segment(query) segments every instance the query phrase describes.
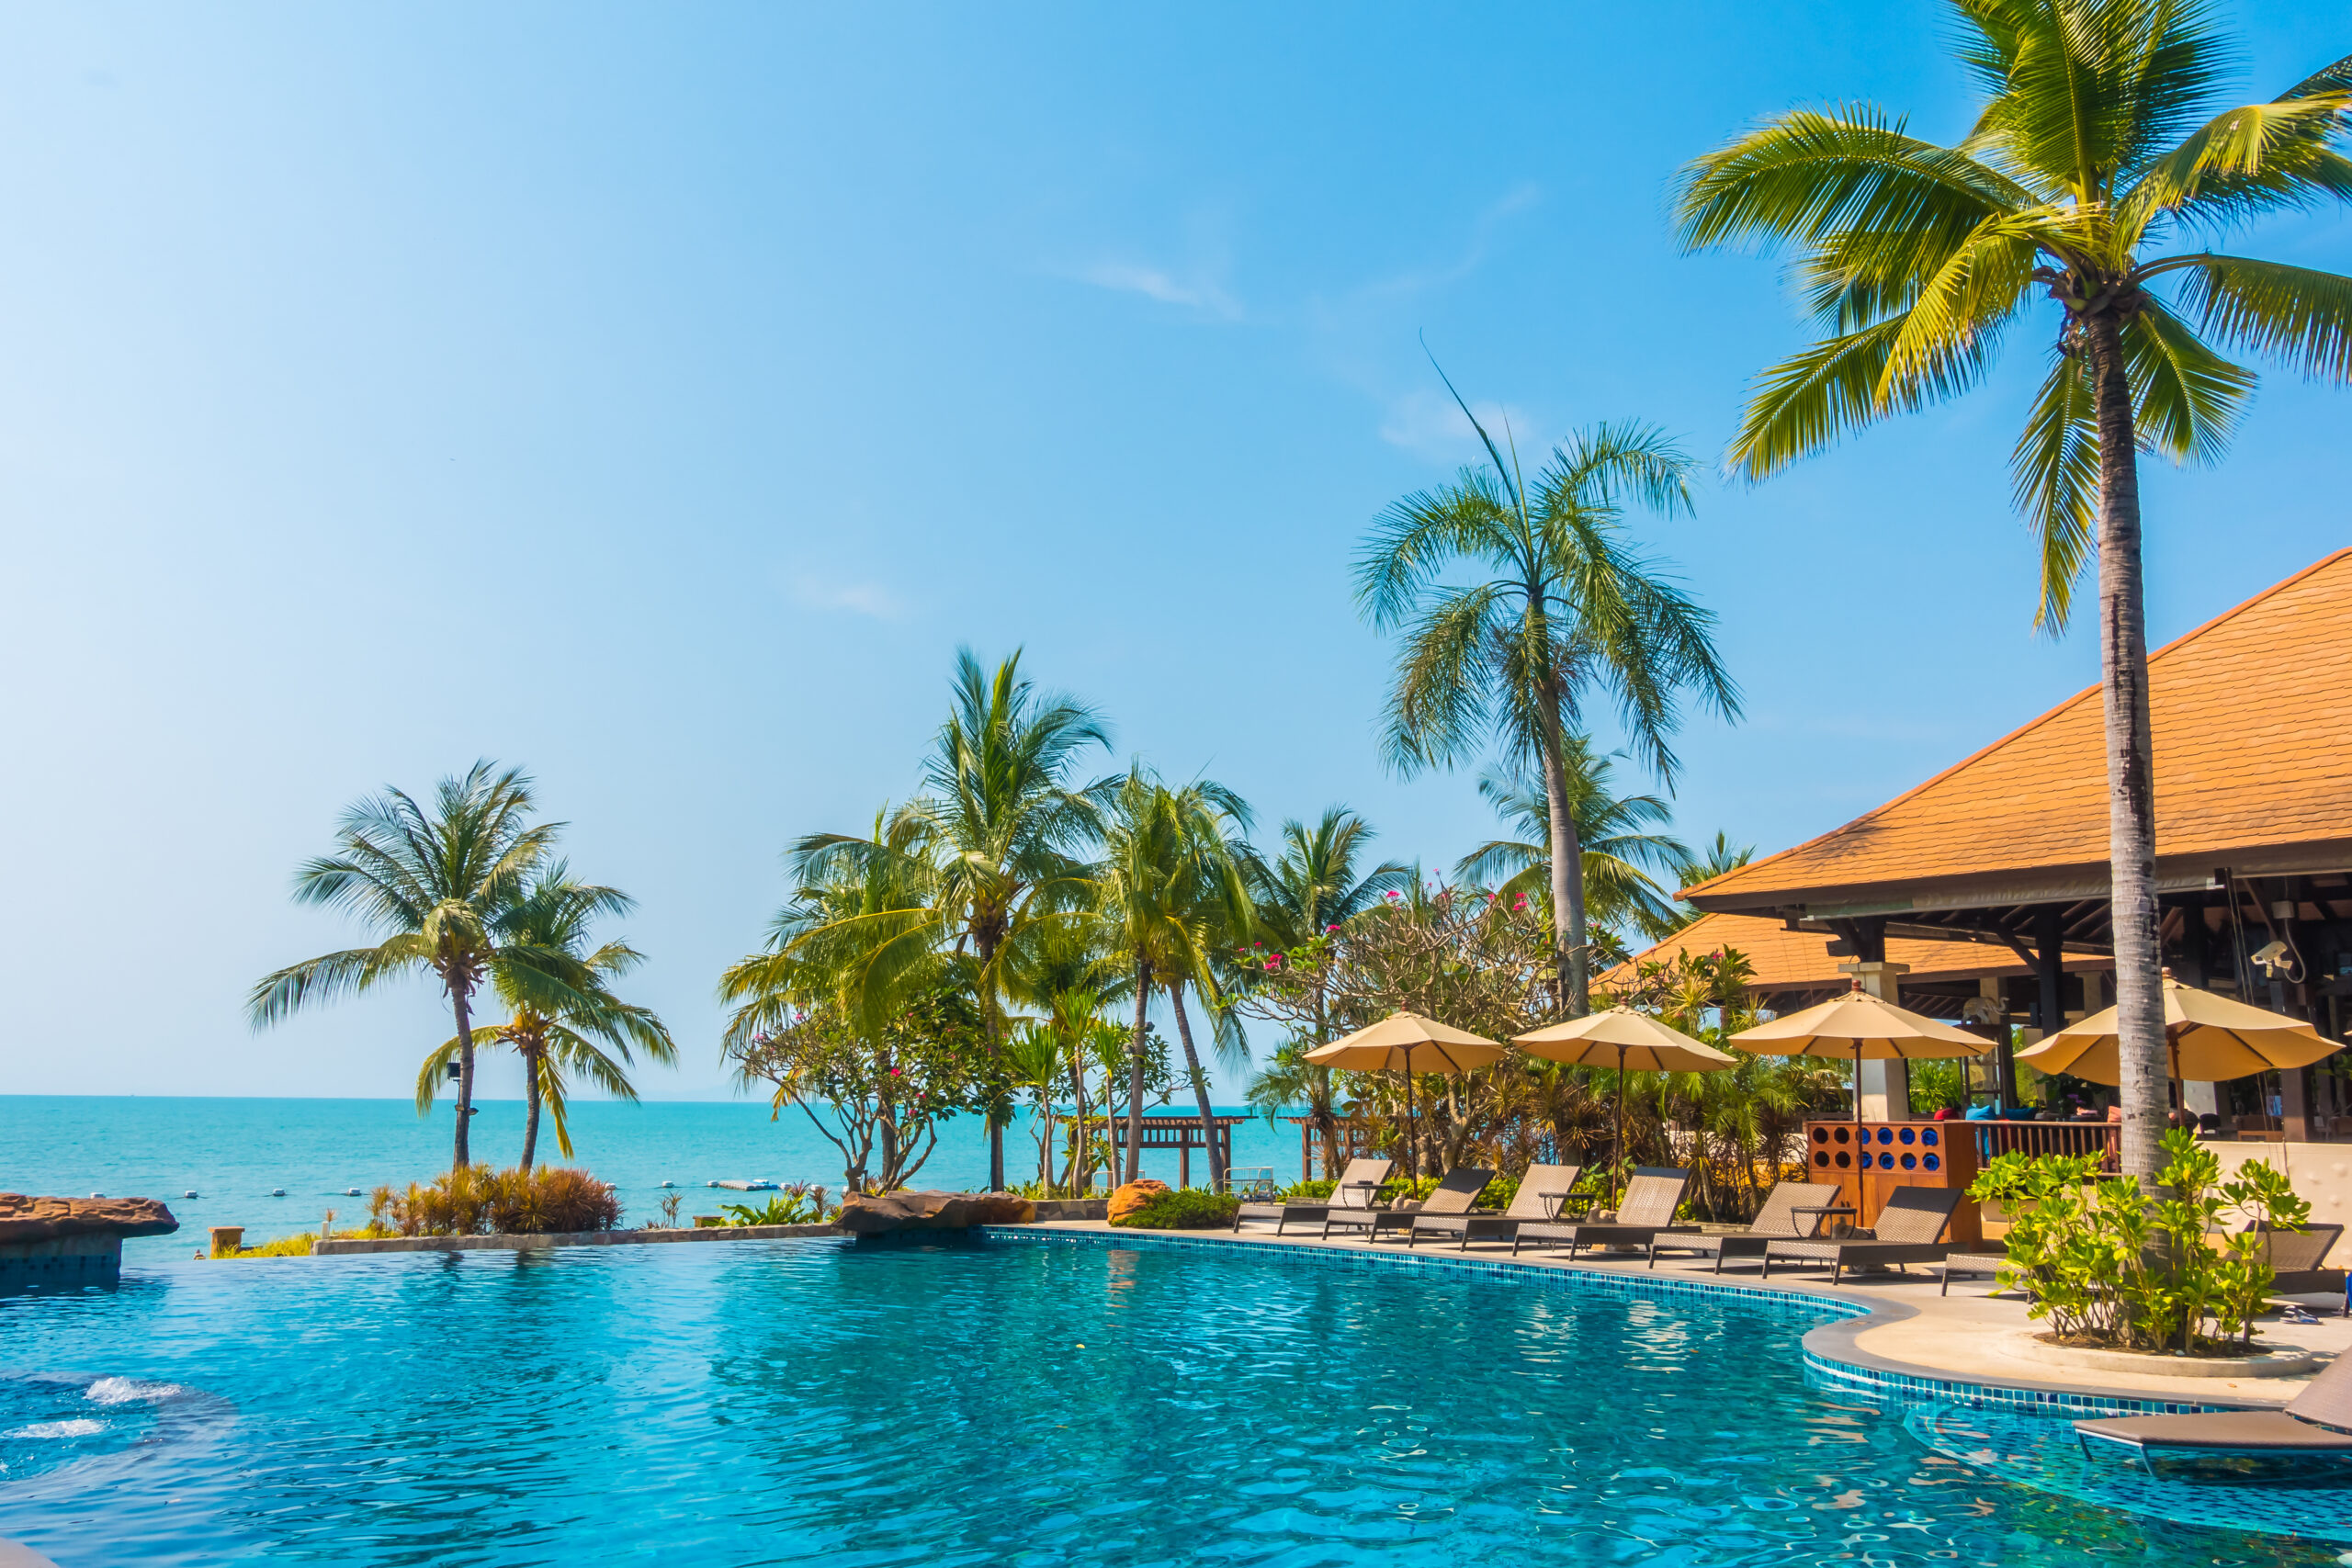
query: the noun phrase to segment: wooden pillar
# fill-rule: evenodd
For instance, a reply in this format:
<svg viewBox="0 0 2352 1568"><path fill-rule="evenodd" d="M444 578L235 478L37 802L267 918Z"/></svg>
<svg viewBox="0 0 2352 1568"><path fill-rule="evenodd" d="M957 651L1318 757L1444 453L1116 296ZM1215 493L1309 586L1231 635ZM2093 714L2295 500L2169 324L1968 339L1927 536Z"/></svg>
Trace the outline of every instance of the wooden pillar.
<svg viewBox="0 0 2352 1568"><path fill-rule="evenodd" d="M2000 1010L1995 1023L1998 1035L1993 1060L1995 1094L2002 1108L2016 1106L2016 1077L2011 1034L2007 1017L2007 1006L2003 981L1996 977L1987 977L1980 981L1980 995L1993 1001ZM1963 1058L1963 1069L1969 1060Z"/></svg>
<svg viewBox="0 0 2352 1568"><path fill-rule="evenodd" d="M1189 1156L1192 1145L1192 1130L1188 1126L1180 1131L1179 1153L1180 1156L1180 1188L1189 1188Z"/></svg>
<svg viewBox="0 0 2352 1568"><path fill-rule="evenodd" d="M2036 1025L2045 1037L2064 1027L2063 985L2064 975L2063 944L2064 930L2062 910L2053 906L2037 910L2035 920L2035 942L2038 987Z"/></svg>

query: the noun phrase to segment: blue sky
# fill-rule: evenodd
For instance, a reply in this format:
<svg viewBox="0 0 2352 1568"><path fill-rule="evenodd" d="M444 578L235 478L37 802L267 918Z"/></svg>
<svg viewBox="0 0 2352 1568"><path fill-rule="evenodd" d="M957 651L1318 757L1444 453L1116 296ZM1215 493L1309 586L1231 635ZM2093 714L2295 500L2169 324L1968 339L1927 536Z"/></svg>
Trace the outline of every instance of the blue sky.
<svg viewBox="0 0 2352 1568"><path fill-rule="evenodd" d="M1351 608L1348 558L1375 512L1472 455L1417 342L1531 441L1603 417L1653 419L1717 457L1747 376L1802 340L1775 268L1748 256L1679 256L1663 215L1673 171L1759 115L1823 98L1875 98L1948 137L1969 113L1931 5L1747 2L1612 8L1531 6L17 7L0 16L0 645L6 655L0 1092L403 1094L445 1015L424 987L250 1034L241 999L255 976L356 935L285 895L346 801L389 781L418 789L484 755L530 767L582 872L635 892L643 995L674 1023L686 1063L651 1093L715 1092L718 970L752 947L785 889L777 852L804 831L859 828L910 784L957 644L1004 652L1104 708L1125 751L1239 788L1272 823L1345 800L1378 824L1386 853L1447 864L1490 829L1468 773L1396 780L1374 750L1385 653ZM2039 355L2036 324L1992 386L1753 488L1711 481L1694 520L1644 530L1716 612L1748 718L1686 732L1679 827L1781 848L1877 804L2089 682L2096 638L2032 635L2033 561L2002 467ZM2147 476L2151 621L2170 637L2346 542L2346 400L2272 374L2225 468ZM2239 6L2252 97L2352 49L2338 6ZM2265 227L2248 242L2279 258L2342 269L2352 228L2334 215Z"/></svg>

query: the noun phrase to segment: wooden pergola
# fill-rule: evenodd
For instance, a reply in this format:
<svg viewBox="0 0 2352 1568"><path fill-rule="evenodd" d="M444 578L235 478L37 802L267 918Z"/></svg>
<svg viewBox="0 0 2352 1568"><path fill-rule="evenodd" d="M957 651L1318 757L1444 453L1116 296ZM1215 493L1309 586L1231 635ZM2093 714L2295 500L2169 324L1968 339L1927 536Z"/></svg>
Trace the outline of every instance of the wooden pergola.
<svg viewBox="0 0 2352 1568"><path fill-rule="evenodd" d="M1315 1180L1322 1138L1321 1131L1312 1117L1293 1115L1285 1119L1301 1129L1301 1181ZM1336 1121L1340 1157L1343 1161L1370 1154L1370 1129L1361 1122L1346 1117L1338 1117Z"/></svg>
<svg viewBox="0 0 2352 1568"><path fill-rule="evenodd" d="M1173 1149L1179 1153L1180 1186L1189 1187L1190 1154L1196 1147L1207 1153L1210 1136L1216 1138L1223 1168L1231 1169L1233 1129L1253 1118L1239 1115L1211 1117L1205 1129L1200 1115L1148 1114L1140 1119L1139 1150ZM1114 1169L1123 1168L1128 1123L1124 1116L1114 1116L1109 1127Z"/></svg>

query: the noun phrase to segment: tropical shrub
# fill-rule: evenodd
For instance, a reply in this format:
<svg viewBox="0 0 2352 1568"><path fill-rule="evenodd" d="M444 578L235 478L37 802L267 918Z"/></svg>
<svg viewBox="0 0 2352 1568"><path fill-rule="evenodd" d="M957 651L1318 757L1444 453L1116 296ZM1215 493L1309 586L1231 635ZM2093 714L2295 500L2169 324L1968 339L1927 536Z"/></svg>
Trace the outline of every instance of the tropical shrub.
<svg viewBox="0 0 2352 1568"><path fill-rule="evenodd" d="M1168 1229L1225 1228L1232 1225L1240 1201L1232 1195L1198 1189L1170 1189L1152 1193L1140 1204L1109 1222L1114 1225L1132 1228Z"/></svg>
<svg viewBox="0 0 2352 1568"><path fill-rule="evenodd" d="M728 1224L734 1226L766 1225L786 1225L825 1223L839 1214L839 1205L828 1206L828 1190L820 1184L797 1183L786 1185L761 1208L746 1204L720 1204L722 1213L729 1216Z"/></svg>
<svg viewBox="0 0 2352 1568"><path fill-rule="evenodd" d="M2158 1196L2149 1197L2129 1178L2098 1179L2098 1161L2088 1156L1997 1156L1969 1189L1973 1199L1999 1202L2011 1218L2000 1285L2031 1292L2030 1318L2048 1321L2058 1337L2070 1342L2154 1351L2210 1352L2249 1348L2274 1280L2261 1230L2300 1230L2311 1209L2273 1166L2254 1160L2224 1180L2218 1156L2183 1130L2165 1134ZM2210 1238L2232 1213L2245 1227L2215 1246Z"/></svg>
<svg viewBox="0 0 2352 1568"><path fill-rule="evenodd" d="M755 994L736 1014L724 1048L741 1085L773 1085L772 1111L796 1105L844 1158L845 1184L851 1190L882 1192L905 1187L936 1146L939 1122L975 1107L983 1086L975 1074L984 1052L980 1010L968 990L945 982L923 987L874 1018L829 998L797 1009L788 992ZM755 989L755 976L729 982L748 994Z"/></svg>
<svg viewBox="0 0 2352 1568"><path fill-rule="evenodd" d="M1309 1201L1328 1199L1337 1188L1336 1179L1319 1179L1299 1181L1283 1190L1281 1195L1285 1200L1298 1201Z"/></svg>
<svg viewBox="0 0 2352 1568"><path fill-rule="evenodd" d="M456 1168L425 1186L412 1183L404 1193L380 1186L371 1198L370 1227L385 1234L409 1236L496 1234L560 1234L613 1229L619 1222L622 1208L612 1187L581 1169L548 1167L503 1171L479 1165Z"/></svg>

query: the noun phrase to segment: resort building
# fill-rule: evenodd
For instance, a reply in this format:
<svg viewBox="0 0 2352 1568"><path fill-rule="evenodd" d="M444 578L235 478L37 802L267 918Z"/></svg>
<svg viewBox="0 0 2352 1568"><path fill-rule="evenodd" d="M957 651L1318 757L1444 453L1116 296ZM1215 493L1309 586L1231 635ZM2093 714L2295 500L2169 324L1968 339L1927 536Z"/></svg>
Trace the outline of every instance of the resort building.
<svg viewBox="0 0 2352 1568"><path fill-rule="evenodd" d="M2036 1034L2111 1004L2107 790L2100 692L2091 687L1883 806L1811 840L1683 891L1706 918L1641 958L1735 946L1756 964L1756 988L1780 1009L1803 1005L1857 977L1872 992L1948 1018L2004 1021ZM2352 974L2352 712L2315 677L2352 638L2352 548L2338 552L2157 650L2150 661L2164 960L2179 980L2311 1021L2327 1039L2342 1040ZM2352 1136L2343 1055L2312 1067L2232 1086L2188 1085L2188 1106L2290 1143ZM1864 1115L1903 1114L1907 1096L1901 1063L1863 1063ZM2012 1071L2005 1050L1996 1069L2007 1086Z"/></svg>

